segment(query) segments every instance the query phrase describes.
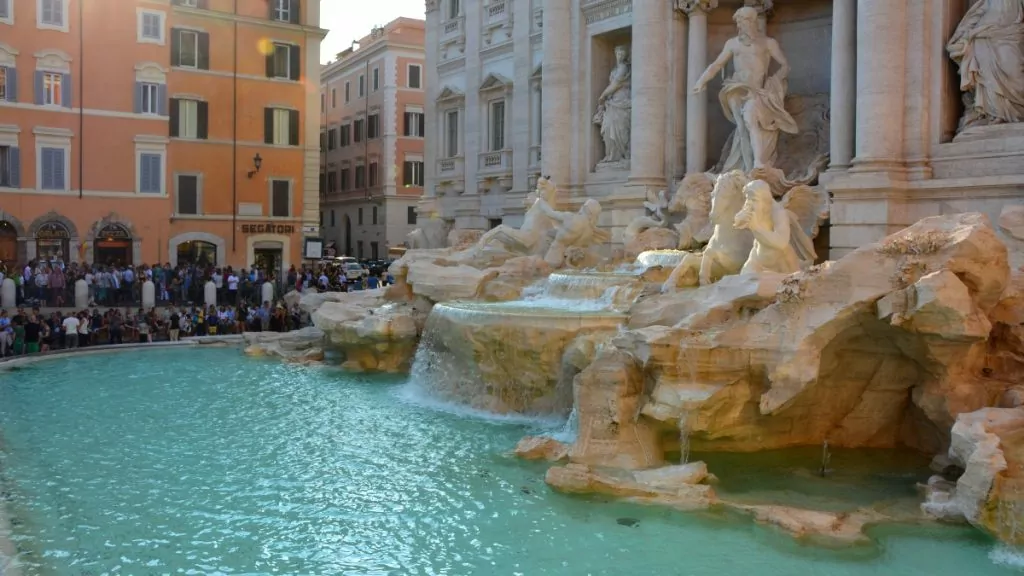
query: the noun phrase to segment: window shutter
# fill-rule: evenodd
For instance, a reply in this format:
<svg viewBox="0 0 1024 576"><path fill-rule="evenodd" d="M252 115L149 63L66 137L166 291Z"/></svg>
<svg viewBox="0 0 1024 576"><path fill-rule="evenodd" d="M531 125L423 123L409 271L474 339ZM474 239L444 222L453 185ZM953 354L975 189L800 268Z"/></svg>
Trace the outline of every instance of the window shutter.
<svg viewBox="0 0 1024 576"><path fill-rule="evenodd" d="M403 162L403 184L407 186L412 185L412 164L408 161Z"/></svg>
<svg viewBox="0 0 1024 576"><path fill-rule="evenodd" d="M134 95L134 113L139 114L143 112L143 93L144 87L143 83L139 82L135 82Z"/></svg>
<svg viewBox="0 0 1024 576"><path fill-rule="evenodd" d="M269 53L266 57L266 78L273 78L275 75L275 68L274 64L275 56L275 50L271 44L272 48Z"/></svg>
<svg viewBox="0 0 1024 576"><path fill-rule="evenodd" d="M146 154L142 154L140 160L139 191L145 193L151 191L150 187L151 177L150 155Z"/></svg>
<svg viewBox="0 0 1024 576"><path fill-rule="evenodd" d="M197 64L199 69L208 70L210 69L209 40L209 33L201 32L198 35L198 60Z"/></svg>
<svg viewBox="0 0 1024 576"><path fill-rule="evenodd" d="M7 85L6 90L6 97L9 102L17 102L18 100L17 93L18 81L17 68L7 67L6 70Z"/></svg>
<svg viewBox="0 0 1024 576"><path fill-rule="evenodd" d="M410 136L410 117L411 113L405 112L403 115L404 128L403 131L404 136Z"/></svg>
<svg viewBox="0 0 1024 576"><path fill-rule="evenodd" d="M169 137L179 137L179 109L180 99L172 98L169 103L170 104L169 115Z"/></svg>
<svg viewBox="0 0 1024 576"><path fill-rule="evenodd" d="M155 194L161 192L161 183L163 176L161 161L162 159L159 154L154 154L151 159L151 174L150 172L152 190Z"/></svg>
<svg viewBox="0 0 1024 576"><path fill-rule="evenodd" d="M9 177L11 188L20 188L20 174L21 170L20 161L20 149L17 147L13 147L9 149Z"/></svg>
<svg viewBox="0 0 1024 576"><path fill-rule="evenodd" d="M208 102L200 101L197 104L197 139L208 139Z"/></svg>
<svg viewBox="0 0 1024 576"><path fill-rule="evenodd" d="M291 110L288 112L289 116L289 144L293 146L299 146L299 112L296 110Z"/></svg>
<svg viewBox="0 0 1024 576"><path fill-rule="evenodd" d="M273 144L274 140L274 108L265 108L264 113L264 120L265 124L264 131L264 140L266 144Z"/></svg>
<svg viewBox="0 0 1024 576"><path fill-rule="evenodd" d="M171 38L170 47L171 52L170 57L171 66L180 66L180 30L176 28L171 28L170 34Z"/></svg>
<svg viewBox="0 0 1024 576"><path fill-rule="evenodd" d="M45 103L44 90L44 73L40 71L35 71L35 105L41 105Z"/></svg>
<svg viewBox="0 0 1024 576"><path fill-rule="evenodd" d="M62 91L61 99L62 101L62 107L68 108L72 108L72 94L71 75L66 73L62 75L61 87Z"/></svg>
<svg viewBox="0 0 1024 576"><path fill-rule="evenodd" d="M300 46L292 45L289 50L290 64L290 79L297 81L301 78L301 50Z"/></svg>
<svg viewBox="0 0 1024 576"><path fill-rule="evenodd" d="M54 188L58 190L62 190L66 189L64 165L65 159L64 160L65 150L63 149L53 149L51 155L52 159L53 179Z"/></svg>
<svg viewBox="0 0 1024 576"><path fill-rule="evenodd" d="M291 23L297 24L301 24L301 17L300 12L301 4L300 0L290 0L290 19Z"/></svg>
<svg viewBox="0 0 1024 576"><path fill-rule="evenodd" d="M157 111L160 116L168 116L167 95L167 88L166 84L159 84L157 88Z"/></svg>

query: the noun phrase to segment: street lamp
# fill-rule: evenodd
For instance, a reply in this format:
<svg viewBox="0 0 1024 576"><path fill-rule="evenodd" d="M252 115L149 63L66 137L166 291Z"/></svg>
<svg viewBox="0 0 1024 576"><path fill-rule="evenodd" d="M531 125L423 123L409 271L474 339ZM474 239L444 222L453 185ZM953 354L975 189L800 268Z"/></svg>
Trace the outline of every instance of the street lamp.
<svg viewBox="0 0 1024 576"><path fill-rule="evenodd" d="M258 152L253 159L253 163L256 170L252 170L247 173L247 178L251 179L259 172L262 162L262 158Z"/></svg>

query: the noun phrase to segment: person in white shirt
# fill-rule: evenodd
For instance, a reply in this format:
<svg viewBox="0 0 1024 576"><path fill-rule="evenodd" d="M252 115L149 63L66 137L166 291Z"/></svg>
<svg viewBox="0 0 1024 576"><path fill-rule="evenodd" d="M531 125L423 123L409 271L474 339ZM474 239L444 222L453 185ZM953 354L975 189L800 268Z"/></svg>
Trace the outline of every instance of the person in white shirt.
<svg viewBox="0 0 1024 576"><path fill-rule="evenodd" d="M239 284L239 277L232 271L230 271L227 280L228 298L227 302L237 305L238 301L237 297Z"/></svg>
<svg viewBox="0 0 1024 576"><path fill-rule="evenodd" d="M65 332L66 346L69 349L78 347L78 333L80 325L80 322L78 318L72 315L65 318L62 323Z"/></svg>

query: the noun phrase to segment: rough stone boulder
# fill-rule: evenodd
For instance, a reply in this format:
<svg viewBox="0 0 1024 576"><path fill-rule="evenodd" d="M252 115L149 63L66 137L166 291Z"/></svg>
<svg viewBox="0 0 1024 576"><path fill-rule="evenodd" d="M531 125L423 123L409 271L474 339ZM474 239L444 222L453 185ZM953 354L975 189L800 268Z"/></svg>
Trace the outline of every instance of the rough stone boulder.
<svg viewBox="0 0 1024 576"><path fill-rule="evenodd" d="M298 303L301 310L307 314L311 315L321 306L327 302L337 302L347 297L347 293L337 292L327 292L319 293L315 291L309 291L300 296ZM364 291L367 298L372 295L376 296L376 291ZM293 294L296 292L291 292L288 294Z"/></svg>
<svg viewBox="0 0 1024 576"><path fill-rule="evenodd" d="M350 292L338 301L329 301L318 307L312 316L314 325L323 330L332 346L341 350L344 355L344 367L359 371L404 372L409 370L415 351L419 332L429 308L420 309L410 303L384 303L379 291L369 292Z"/></svg>
<svg viewBox="0 0 1024 576"><path fill-rule="evenodd" d="M294 306L300 303L303 294L295 290L289 290L283 297L285 304L289 310Z"/></svg>
<svg viewBox="0 0 1024 576"><path fill-rule="evenodd" d="M553 462L565 459L568 455L568 445L551 437L543 436L528 436L518 442L513 452L517 457L528 460L545 460Z"/></svg>
<svg viewBox="0 0 1024 576"><path fill-rule="evenodd" d="M604 465L635 469L643 459L657 461L672 449L666 440L686 428L693 450L752 451L828 442L836 447L890 447L903 444L934 453L947 449L950 429L957 415L995 404L1019 377L1011 362L992 363L996 330L988 316L1001 300L1008 278L1007 249L983 214L960 214L929 218L840 259L789 276L757 275L729 277L712 286L646 298L631 308L630 330L618 335L577 378L581 434L570 452L592 454ZM597 418L601 425L586 428L581 422ZM588 395L602 395L600 402L582 402ZM594 370L604 375L598 379L585 376Z"/></svg>
<svg viewBox="0 0 1024 576"><path fill-rule="evenodd" d="M510 259L497 268L488 270L478 295L480 299L488 301L508 301L520 298L525 287L535 282L540 278L548 276L553 270L540 256L523 256Z"/></svg>
<svg viewBox="0 0 1024 576"><path fill-rule="evenodd" d="M707 477L706 467L701 461L690 464L646 471L630 471L614 468L595 467L575 463L549 468L544 481L557 490L568 493L597 493L609 495L631 502L662 505L681 510L696 510L707 509L718 501L711 486L699 483Z"/></svg>
<svg viewBox="0 0 1024 576"><path fill-rule="evenodd" d="M947 500L946 513L950 515L950 508L976 527L1013 546L1024 545L1024 409L987 408L973 412L961 414L953 427L949 455L950 460L964 470ZM924 507L926 512L937 499L933 497Z"/></svg>
<svg viewBox="0 0 1024 576"><path fill-rule="evenodd" d="M633 258L646 251L675 249L678 243L679 234L670 228L650 228L642 232L629 242L625 247L625 257L629 258Z"/></svg>
<svg viewBox="0 0 1024 576"><path fill-rule="evenodd" d="M323 346L325 341L325 335L323 331L314 327L309 327L284 333L270 332L247 332L242 335L246 344L245 353L250 356L261 356L278 357L290 362L317 362L323 360L324 356Z"/></svg>

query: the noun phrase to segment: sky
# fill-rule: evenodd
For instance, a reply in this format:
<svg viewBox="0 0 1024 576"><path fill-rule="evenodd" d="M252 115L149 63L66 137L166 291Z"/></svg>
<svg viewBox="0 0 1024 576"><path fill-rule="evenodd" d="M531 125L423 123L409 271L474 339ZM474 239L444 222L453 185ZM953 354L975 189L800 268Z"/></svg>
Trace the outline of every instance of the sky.
<svg viewBox="0 0 1024 576"><path fill-rule="evenodd" d="M383 25L398 17L424 18L425 8L425 0L320 0L321 10L321 27L330 31L321 46L321 63L327 63L339 52L350 46L352 41L367 35L374 26Z"/></svg>

